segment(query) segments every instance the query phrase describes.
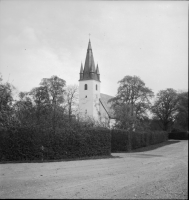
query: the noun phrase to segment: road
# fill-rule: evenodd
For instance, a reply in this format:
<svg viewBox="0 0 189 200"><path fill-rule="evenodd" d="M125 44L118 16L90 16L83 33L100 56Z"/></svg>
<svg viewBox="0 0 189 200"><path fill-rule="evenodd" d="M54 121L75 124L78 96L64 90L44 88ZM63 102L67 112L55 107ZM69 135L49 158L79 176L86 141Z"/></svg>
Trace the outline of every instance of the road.
<svg viewBox="0 0 189 200"><path fill-rule="evenodd" d="M171 140L159 146L157 145L145 148L129 153L112 153L113 158L87 160L35 163L16 163L0 164L0 198L72 198L76 199L87 198L104 199L102 198L117 199L159 199L188 199L188 141L177 141Z"/></svg>

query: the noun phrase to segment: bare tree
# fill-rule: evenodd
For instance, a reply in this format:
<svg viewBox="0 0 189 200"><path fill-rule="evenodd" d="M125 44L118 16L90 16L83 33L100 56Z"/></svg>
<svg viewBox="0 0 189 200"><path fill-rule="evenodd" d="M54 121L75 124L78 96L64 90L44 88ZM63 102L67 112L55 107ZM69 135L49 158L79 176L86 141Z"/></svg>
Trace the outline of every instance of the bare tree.
<svg viewBox="0 0 189 200"><path fill-rule="evenodd" d="M74 113L75 115L78 109L78 86L76 85L70 85L68 86L67 86L65 94L65 106L66 106L69 118L69 122L70 121L72 120L72 116Z"/></svg>

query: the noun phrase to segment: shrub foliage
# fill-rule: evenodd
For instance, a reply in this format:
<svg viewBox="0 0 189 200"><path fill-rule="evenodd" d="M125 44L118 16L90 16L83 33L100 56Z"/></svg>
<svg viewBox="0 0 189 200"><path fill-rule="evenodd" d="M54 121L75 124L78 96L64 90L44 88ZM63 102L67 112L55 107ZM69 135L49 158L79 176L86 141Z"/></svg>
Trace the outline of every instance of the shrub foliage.
<svg viewBox="0 0 189 200"><path fill-rule="evenodd" d="M4 130L0 129L0 161L17 161L42 160L55 160L62 159L77 158L97 156L107 156L111 154L111 152L128 151L139 148L163 142L168 139L168 133L163 131L159 131L133 132L119 129L115 129L111 130L103 128L98 128L84 127L77 125L79 126L67 126L63 129L57 129L55 134L53 128L45 130L34 127L14 127Z"/></svg>
<svg viewBox="0 0 189 200"><path fill-rule="evenodd" d="M43 159L46 160L76 158L82 157L95 156L110 155L111 151L111 135L109 129L99 129L78 127L77 129L69 127L63 129L57 130L55 135L53 129L46 130L45 132L39 130L34 127L33 128L29 127L30 128L24 127L11 128L7 130L0 130L0 161L10 161L33 160L39 160Z"/></svg>
<svg viewBox="0 0 189 200"><path fill-rule="evenodd" d="M144 121L145 117L144 113L149 106L149 101L145 101L148 93L149 97L152 95L152 91L144 86L144 83L136 77L132 80L144 88L139 96L139 100L135 102L132 98L127 99L128 95L126 95L126 99L121 103L128 103L129 107L125 105L125 112L119 115L119 119L125 119L121 123L117 123L118 127L126 130L111 130L103 128L94 127L96 123L85 123L72 117L73 113L78 114L73 110L74 100L74 96L77 89L73 88L66 91L66 81L56 76L50 78L42 79L39 87L35 87L29 92L23 92L19 93L19 100L13 100L12 93L14 87L7 83L3 83L0 76L0 161L44 160L63 159L108 155L112 152L121 151L127 151L145 146L162 142L167 140L167 133L163 132L157 132L144 131L148 128L148 123L140 125L139 119L133 116L140 116L140 120ZM126 78L129 82L133 77L127 77L121 81L129 88L131 87L125 82ZM125 131L132 129L134 124L136 128L137 132ZM113 99L114 103L121 98L119 95ZM117 114L122 111L119 108ZM134 83L131 80L131 85ZM124 89L122 86L120 89ZM132 113L127 115L126 113Z"/></svg>
<svg viewBox="0 0 189 200"><path fill-rule="evenodd" d="M167 140L168 138L168 133L163 131L152 131L138 132L134 132L123 130L114 129L112 130L111 131L111 151L114 152L124 151L128 151L139 148L155 144L163 142Z"/></svg>
<svg viewBox="0 0 189 200"><path fill-rule="evenodd" d="M169 139L185 140L188 140L188 132L173 132L169 133Z"/></svg>

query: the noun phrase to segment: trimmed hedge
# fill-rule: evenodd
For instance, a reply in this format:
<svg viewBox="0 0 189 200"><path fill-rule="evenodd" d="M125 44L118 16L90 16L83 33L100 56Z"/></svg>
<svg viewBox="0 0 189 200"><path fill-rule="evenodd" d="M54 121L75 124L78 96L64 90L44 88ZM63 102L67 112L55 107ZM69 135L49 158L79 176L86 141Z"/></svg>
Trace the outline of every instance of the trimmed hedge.
<svg viewBox="0 0 189 200"><path fill-rule="evenodd" d="M24 128L19 127L15 128L11 128L5 131L0 130L0 161L10 161L33 160L40 160L43 158L44 160L65 159L82 157L111 155L111 137L110 130L106 129L102 129L86 128L77 127L77 130L72 128L67 128L56 131L55 135L51 129L45 131L40 131L35 128ZM43 145L44 149L41 148Z"/></svg>
<svg viewBox="0 0 189 200"><path fill-rule="evenodd" d="M126 152L135 149L151 145L163 142L168 140L168 133L163 131L158 131L138 132L131 132L124 130L111 130L111 151L114 152L124 151Z"/></svg>
<svg viewBox="0 0 189 200"><path fill-rule="evenodd" d="M113 152L124 151L126 152L135 149L163 142L168 139L168 133L162 131L135 132L131 132L124 130L117 129L111 130L99 128L85 128L80 126L76 127L75 126L71 127L66 127L63 129L56 130L55 135L52 129L42 130L38 129L35 127L18 127L10 128L7 130L0 130L0 161L13 161L42 160L55 160L62 159L77 158L97 156L109 156ZM45 147L42 149L41 147Z"/></svg>
<svg viewBox="0 0 189 200"><path fill-rule="evenodd" d="M10 128L7 130L1 130L0 133L0 160L16 161L21 160L31 160L35 158L40 158L40 151L38 150L40 147L40 141L37 140L38 138L36 133L34 129L22 128L18 127L20 128Z"/></svg>
<svg viewBox="0 0 189 200"><path fill-rule="evenodd" d="M188 133L186 132L172 132L170 133L169 134L169 139L185 140L188 140Z"/></svg>
<svg viewBox="0 0 189 200"><path fill-rule="evenodd" d="M130 133L127 131L119 129L112 129L111 132L111 152L122 151L127 151L131 150L131 142L129 136L130 138Z"/></svg>

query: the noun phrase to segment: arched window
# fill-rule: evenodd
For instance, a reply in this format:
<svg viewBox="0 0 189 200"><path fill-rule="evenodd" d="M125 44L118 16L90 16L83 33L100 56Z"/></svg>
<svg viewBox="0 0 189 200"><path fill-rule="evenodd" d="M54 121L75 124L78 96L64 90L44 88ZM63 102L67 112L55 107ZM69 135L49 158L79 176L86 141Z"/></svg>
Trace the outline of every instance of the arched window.
<svg viewBox="0 0 189 200"><path fill-rule="evenodd" d="M87 90L87 84L85 84L84 89Z"/></svg>
<svg viewBox="0 0 189 200"><path fill-rule="evenodd" d="M98 88L96 83L96 85L96 91Z"/></svg>

